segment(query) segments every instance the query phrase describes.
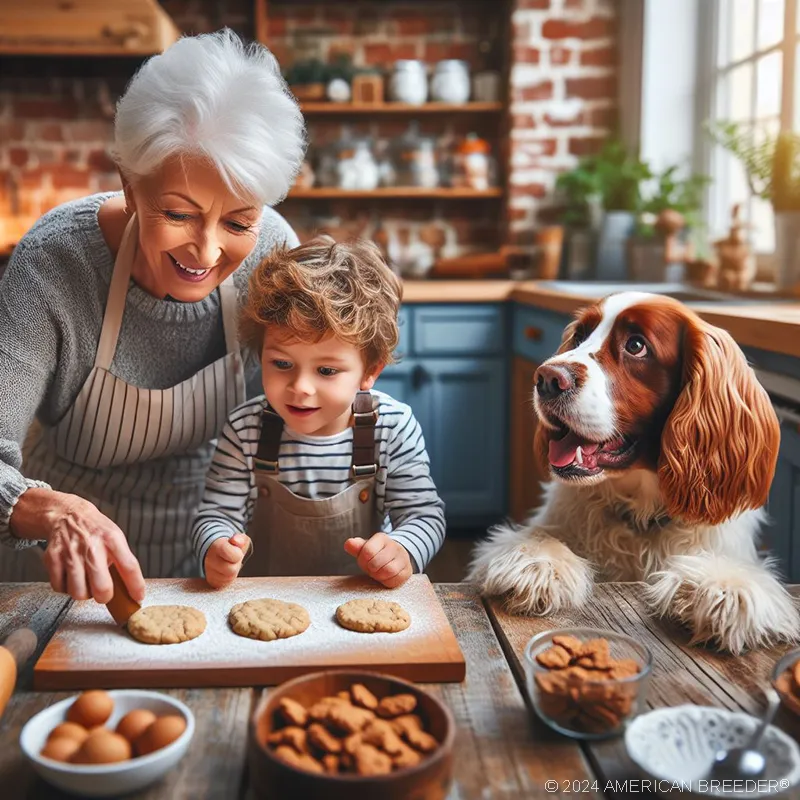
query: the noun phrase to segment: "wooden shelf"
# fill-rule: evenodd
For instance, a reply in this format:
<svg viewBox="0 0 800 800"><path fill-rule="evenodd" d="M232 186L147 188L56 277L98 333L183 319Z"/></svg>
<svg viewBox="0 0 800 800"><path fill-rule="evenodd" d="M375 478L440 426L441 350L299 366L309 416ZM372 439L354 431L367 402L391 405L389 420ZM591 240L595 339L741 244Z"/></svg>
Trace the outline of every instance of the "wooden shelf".
<svg viewBox="0 0 800 800"><path fill-rule="evenodd" d="M411 199L425 198L438 199L488 199L501 198L503 194L502 188L491 188L487 190L477 190L462 188L441 188L433 189L409 187L384 187L371 190L349 190L334 188L321 187L308 189L294 189L288 194L288 199L376 199L380 198Z"/></svg>
<svg viewBox="0 0 800 800"><path fill-rule="evenodd" d="M333 114L338 115L358 115L425 114L451 113L470 114L492 114L502 112L505 107L503 103L497 102L473 102L462 104L456 104L432 102L418 105L390 102L379 104L366 104L323 102L301 102L302 114L311 115Z"/></svg>

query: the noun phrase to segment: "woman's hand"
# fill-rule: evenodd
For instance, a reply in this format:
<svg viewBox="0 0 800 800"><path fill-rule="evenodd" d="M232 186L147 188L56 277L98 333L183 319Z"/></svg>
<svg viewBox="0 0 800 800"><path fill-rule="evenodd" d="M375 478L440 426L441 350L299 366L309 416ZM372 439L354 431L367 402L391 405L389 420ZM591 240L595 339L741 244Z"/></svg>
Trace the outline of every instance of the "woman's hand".
<svg viewBox="0 0 800 800"><path fill-rule="evenodd" d="M38 488L30 488L21 495L11 514L10 528L13 535L26 539L45 539L48 543L43 560L48 572L52 588L56 591L69 594L75 600L95 599L99 603L108 603L113 595L113 586L108 563L115 563L132 599L141 603L145 594L145 584L139 563L129 548L125 535L113 521L100 512L94 504L76 495Z"/></svg>
<svg viewBox="0 0 800 800"><path fill-rule="evenodd" d="M214 541L207 550L204 561L206 580L211 587L216 589L225 587L235 580L241 569L251 544L250 538L245 533L237 533L229 538L221 538Z"/></svg>
<svg viewBox="0 0 800 800"><path fill-rule="evenodd" d="M356 558L359 567L372 578L388 588L398 588L406 582L413 572L410 556L404 547L385 533L379 532L371 536L368 540L358 537L347 539L344 545L345 551Z"/></svg>

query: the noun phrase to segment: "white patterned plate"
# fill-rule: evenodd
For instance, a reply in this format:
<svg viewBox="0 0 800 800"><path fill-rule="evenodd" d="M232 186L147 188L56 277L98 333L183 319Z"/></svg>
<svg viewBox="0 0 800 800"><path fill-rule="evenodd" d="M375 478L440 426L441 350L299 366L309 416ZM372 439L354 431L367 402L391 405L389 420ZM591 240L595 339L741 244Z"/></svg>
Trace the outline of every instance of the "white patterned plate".
<svg viewBox="0 0 800 800"><path fill-rule="evenodd" d="M630 723L625 733L625 743L631 759L652 778L664 784L655 785L656 791L665 792L677 783L680 790L688 794L726 798L757 798L775 795L800 782L800 746L781 730L771 725L766 730L760 747L766 758L766 770L760 778L737 786L730 782L712 784L706 777L717 751L745 745L759 722L757 718L741 712L733 712L719 708L691 705L658 709L639 716Z"/></svg>

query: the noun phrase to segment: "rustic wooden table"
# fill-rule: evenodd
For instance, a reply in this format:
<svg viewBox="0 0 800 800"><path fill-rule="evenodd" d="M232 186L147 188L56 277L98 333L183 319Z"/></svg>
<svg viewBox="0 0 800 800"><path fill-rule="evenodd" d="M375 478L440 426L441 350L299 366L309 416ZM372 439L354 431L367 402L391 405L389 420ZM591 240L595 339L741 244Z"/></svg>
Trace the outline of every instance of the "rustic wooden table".
<svg viewBox="0 0 800 800"><path fill-rule="evenodd" d="M592 603L585 610L544 618L523 618L506 615L495 601L483 602L471 584L438 584L436 590L467 660L467 679L461 684L431 684L425 686L445 701L456 719L455 776L451 800L550 797L566 794L625 799L650 794L632 781L642 778L628 758L621 738L586 745L554 733L531 714L525 700L522 654L530 636L553 627L588 625L630 632L652 650L655 667L648 700L651 707L693 702L758 713L762 703L758 688L786 647L735 658L688 646L688 635L680 629L647 617L637 584L599 584ZM224 800L249 797L245 753L248 717L265 689L258 688L167 690L193 708L197 725L194 742L186 757L162 782L133 798L220 798ZM37 778L20 751L18 739L22 726L35 713L70 693L31 692L32 661L19 677L18 686L0 722L0 787L4 798L67 798ZM0 584L0 641L17 627L30 626L38 633L41 651L69 607L69 598L52 593L46 584ZM781 709L776 724L800 739L800 721ZM800 790L782 796L800 800Z"/></svg>

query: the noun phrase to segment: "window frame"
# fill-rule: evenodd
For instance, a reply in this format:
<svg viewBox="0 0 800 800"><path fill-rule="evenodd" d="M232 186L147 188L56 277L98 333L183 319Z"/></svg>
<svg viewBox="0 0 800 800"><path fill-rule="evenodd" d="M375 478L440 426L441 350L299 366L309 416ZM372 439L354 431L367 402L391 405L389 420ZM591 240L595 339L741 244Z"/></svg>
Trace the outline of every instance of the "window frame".
<svg viewBox="0 0 800 800"><path fill-rule="evenodd" d="M782 52L782 90L778 121L780 130L792 130L795 117L800 118L800 108L794 108L800 91L797 59L800 40L798 29L798 15L800 11L800 0L785 0L783 39L768 47L757 50L760 13L760 0L755 0L755 24L753 32L753 52L744 57L721 64L723 46L730 42L730 29L723 26L730 24L731 13L723 20L723 5L727 5L730 0L708 0L699 4L698 80L697 85L699 121L728 118L723 114L717 114L722 105L720 92L724 90L724 79L734 70L746 64L753 64L753 88L750 100L750 121L755 120L757 97L757 63L763 57L775 52ZM733 158L712 142L702 129L698 134L695 162L702 173L712 176L713 182L706 190L704 200L704 213L711 236L724 235L730 211L730 200L724 208L724 186L720 187L721 169L727 159ZM773 271L774 252L758 252L759 278L768 278ZM751 213L751 194L746 203L748 220ZM728 42L722 43L723 36L727 36Z"/></svg>

